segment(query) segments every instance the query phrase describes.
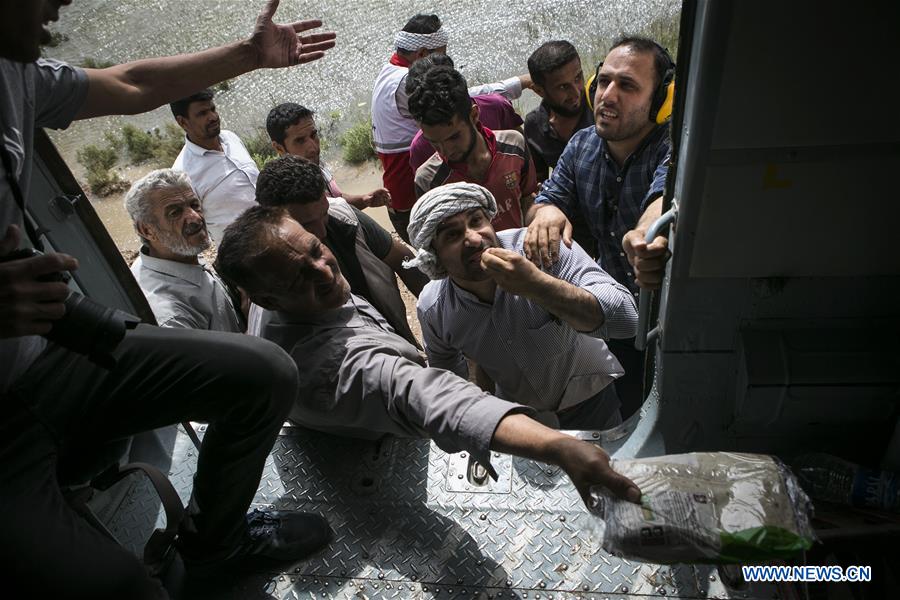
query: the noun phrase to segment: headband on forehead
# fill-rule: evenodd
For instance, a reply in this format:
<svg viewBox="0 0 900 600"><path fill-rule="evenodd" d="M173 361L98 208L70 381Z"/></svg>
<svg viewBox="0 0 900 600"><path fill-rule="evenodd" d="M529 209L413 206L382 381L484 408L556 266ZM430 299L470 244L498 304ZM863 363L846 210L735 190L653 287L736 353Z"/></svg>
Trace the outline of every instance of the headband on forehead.
<svg viewBox="0 0 900 600"><path fill-rule="evenodd" d="M416 51L424 48L425 49L433 50L447 45L449 40L447 32L441 27L436 32L428 34L414 33L403 31L398 32L395 39L395 48L410 51Z"/></svg>
<svg viewBox="0 0 900 600"><path fill-rule="evenodd" d="M493 219L497 212L496 200L489 190L476 184L461 182L440 186L427 192L416 202L411 211L408 232L411 243L418 251L413 259L403 262L404 268L417 268L432 279L439 279L446 276L447 272L439 262L432 245L438 226L447 218L473 208L480 208L485 211L489 219Z"/></svg>

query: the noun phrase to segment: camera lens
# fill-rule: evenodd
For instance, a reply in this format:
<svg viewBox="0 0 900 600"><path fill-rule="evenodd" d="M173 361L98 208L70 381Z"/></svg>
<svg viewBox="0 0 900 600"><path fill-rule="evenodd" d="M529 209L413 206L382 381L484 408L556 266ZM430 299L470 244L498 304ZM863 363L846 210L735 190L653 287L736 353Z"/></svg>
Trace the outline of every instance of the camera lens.
<svg viewBox="0 0 900 600"><path fill-rule="evenodd" d="M137 320L122 312L99 304L77 292L72 291L65 301L66 313L64 317L55 323L47 338L71 350L88 356L97 363L110 368L115 364L112 353L124 337L127 329L136 326Z"/></svg>

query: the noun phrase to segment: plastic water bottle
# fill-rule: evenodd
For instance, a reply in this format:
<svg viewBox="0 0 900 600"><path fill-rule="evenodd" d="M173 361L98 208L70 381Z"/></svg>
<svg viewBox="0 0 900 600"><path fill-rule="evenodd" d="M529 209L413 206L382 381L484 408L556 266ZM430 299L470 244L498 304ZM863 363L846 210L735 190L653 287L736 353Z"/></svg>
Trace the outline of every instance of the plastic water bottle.
<svg viewBox="0 0 900 600"><path fill-rule="evenodd" d="M813 499L841 504L900 512L900 477L892 472L866 468L832 455L821 453L811 453L797 457L793 462L793 469L804 489Z"/></svg>

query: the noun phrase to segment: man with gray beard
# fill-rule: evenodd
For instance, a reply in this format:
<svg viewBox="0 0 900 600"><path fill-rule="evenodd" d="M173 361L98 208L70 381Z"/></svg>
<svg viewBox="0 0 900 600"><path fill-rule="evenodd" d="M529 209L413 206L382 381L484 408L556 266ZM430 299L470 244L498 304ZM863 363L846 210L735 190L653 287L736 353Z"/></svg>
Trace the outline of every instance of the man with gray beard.
<svg viewBox="0 0 900 600"><path fill-rule="evenodd" d="M198 255L211 245L200 202L192 188L190 180L184 172L169 169L160 169L152 172L136 182L125 196L125 207L142 242L142 248L131 269L146 297L160 326L233 332L244 332L245 321L240 309L240 300L233 295L210 267L201 263Z"/></svg>

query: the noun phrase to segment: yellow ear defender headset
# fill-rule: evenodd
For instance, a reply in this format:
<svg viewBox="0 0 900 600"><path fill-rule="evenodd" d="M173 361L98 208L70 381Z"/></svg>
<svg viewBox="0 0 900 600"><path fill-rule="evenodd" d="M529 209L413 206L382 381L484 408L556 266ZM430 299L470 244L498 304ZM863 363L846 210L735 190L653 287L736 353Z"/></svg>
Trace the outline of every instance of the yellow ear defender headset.
<svg viewBox="0 0 900 600"><path fill-rule="evenodd" d="M658 124L664 123L670 119L673 105L675 86L674 82L675 68L675 63L667 49L654 42L657 47L668 60L669 66L666 70L660 84L654 92L649 114L650 120ZM586 82L585 89L588 105L593 112L593 102L597 87L597 77L603 64L602 60L596 68L594 75Z"/></svg>

